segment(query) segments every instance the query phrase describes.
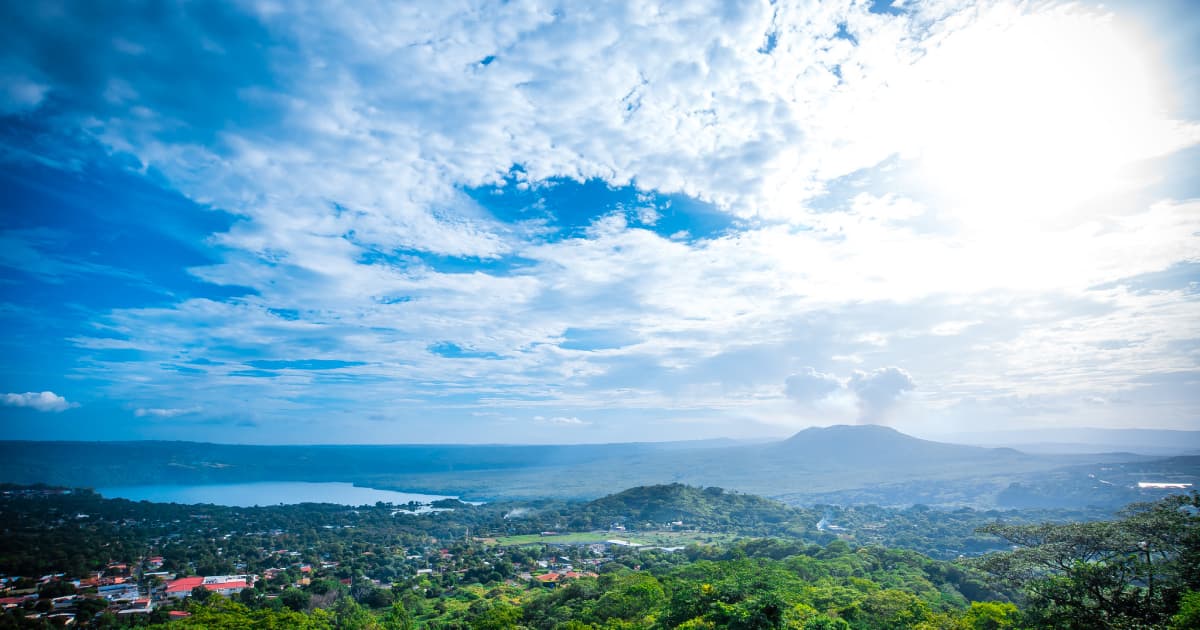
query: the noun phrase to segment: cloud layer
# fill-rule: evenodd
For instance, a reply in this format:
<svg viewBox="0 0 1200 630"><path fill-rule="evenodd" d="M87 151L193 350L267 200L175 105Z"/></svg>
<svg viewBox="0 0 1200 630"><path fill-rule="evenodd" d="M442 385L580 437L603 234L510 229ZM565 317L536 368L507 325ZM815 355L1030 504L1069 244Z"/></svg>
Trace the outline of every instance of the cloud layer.
<svg viewBox="0 0 1200 630"><path fill-rule="evenodd" d="M704 434L778 434L813 423L885 420L910 429L955 429L964 423L1128 425L1152 407L1161 426L1194 427L1196 416L1200 204L1185 185L1200 134L1196 113L1168 107L1183 72L1148 54L1126 16L1079 4L931 1L881 13L849 1L817 3L440 3L424 6L316 3L281 13L262 5L185 5L154 11L105 4L85 16L71 11L2 9L0 160L45 175L46 185L23 188L31 209L68 202L39 193L97 179L133 178L180 197L167 205L149 192L120 198L87 193L103 222L128 213L139 220L99 229L68 213L9 212L0 228L0 267L20 290L6 293L1 317L32 332L12 353L54 340L68 359L37 376L76 399L114 402L106 429L125 435L203 437L219 430L244 440L354 441L543 440L547 431L593 440L665 438L687 425ZM48 310L56 285L78 306L66 314ZM120 299L85 301L96 284L121 287ZM139 237L101 250L120 233ZM5 379L25 378L13 359Z"/></svg>

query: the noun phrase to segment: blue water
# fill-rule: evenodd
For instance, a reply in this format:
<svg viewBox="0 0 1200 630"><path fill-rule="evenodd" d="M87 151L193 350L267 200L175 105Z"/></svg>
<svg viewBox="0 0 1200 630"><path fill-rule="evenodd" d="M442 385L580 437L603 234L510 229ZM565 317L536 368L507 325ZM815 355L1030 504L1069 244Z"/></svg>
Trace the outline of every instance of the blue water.
<svg viewBox="0 0 1200 630"><path fill-rule="evenodd" d="M200 485L152 485L97 488L97 492L106 498L122 498L135 501L147 501L159 503L198 504L204 503L236 507L243 507L307 503L329 503L349 506L372 505L379 501L400 505L415 502L426 504L436 500L456 497L372 489L341 482L255 482L251 483Z"/></svg>

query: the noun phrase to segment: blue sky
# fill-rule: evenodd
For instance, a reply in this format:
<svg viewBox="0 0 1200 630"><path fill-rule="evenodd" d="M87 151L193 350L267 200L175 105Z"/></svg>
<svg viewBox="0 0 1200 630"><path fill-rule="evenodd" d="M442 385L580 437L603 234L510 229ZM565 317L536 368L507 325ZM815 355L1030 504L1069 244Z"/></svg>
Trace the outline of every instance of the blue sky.
<svg viewBox="0 0 1200 630"><path fill-rule="evenodd" d="M1200 428L1200 50L1200 12L1190 3L937 2L699 3L446 2L442 3L209 3L177 5L5 3L0 16L0 430L16 439L179 439L254 443L503 442L550 443L781 436L812 425L871 421L922 434L1065 426Z"/></svg>

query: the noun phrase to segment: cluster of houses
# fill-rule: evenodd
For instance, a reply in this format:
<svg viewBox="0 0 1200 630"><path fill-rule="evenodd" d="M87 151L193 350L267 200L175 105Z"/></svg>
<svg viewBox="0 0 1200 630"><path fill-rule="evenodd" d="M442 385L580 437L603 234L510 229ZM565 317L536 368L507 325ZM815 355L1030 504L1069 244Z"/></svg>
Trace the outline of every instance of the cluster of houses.
<svg viewBox="0 0 1200 630"><path fill-rule="evenodd" d="M590 571L586 572L566 571L561 573L555 572L549 572L534 576L529 576L529 578L543 584L556 584L566 580L571 580L586 577L598 578L598 574Z"/></svg>
<svg viewBox="0 0 1200 630"><path fill-rule="evenodd" d="M20 577L0 577L0 609L20 608L29 611L24 616L28 618L43 619L56 625L65 626L73 625L80 610L88 600L94 603L93 610L108 610L122 616L150 612L153 608L150 597L143 594L131 575L129 565L122 563L114 563L81 579L68 579L61 573L42 576L36 580L24 579ZM75 593L57 596L45 597L45 593L86 590L95 589L94 593L82 594Z"/></svg>
<svg viewBox="0 0 1200 630"><path fill-rule="evenodd" d="M519 579L550 587L572 580L583 578L598 578L597 570L605 564L614 560L613 549L631 549L642 548L646 546L619 539L612 539L603 542L583 545L564 544L551 546L561 549L570 547L587 549L591 557L585 556L573 558L552 554L536 561L536 569L519 573ZM671 548L657 547L667 551L675 551L680 548ZM495 553L504 554L501 549Z"/></svg>
<svg viewBox="0 0 1200 630"><path fill-rule="evenodd" d="M107 611L119 616L147 615L160 608L167 608L170 619L186 617L188 612L176 609L181 601L203 591L232 598L261 581L273 581L286 571L294 576L293 586L302 587L310 584L314 575L339 568L336 560L311 564L300 559L301 553L283 549L270 552L288 567L266 569L255 575L250 573L179 577L162 569L165 560L160 556L150 556L134 564L114 563L81 579L68 579L62 574L42 576L39 580L0 577L0 608L22 607L25 617L43 618L60 625L72 625L77 615L92 615ZM611 561L615 550L641 547L626 540L615 538L602 542L587 544L550 544L550 554L527 566L514 578L549 588L575 579L599 577L596 571L605 563ZM415 569L415 577L467 572L467 556L458 557L448 549L432 548L403 552L407 560L423 561L424 568ZM507 561L504 547L490 547L484 564ZM75 588L46 588L58 580ZM46 593L78 592L49 599ZM387 585L371 579L378 587Z"/></svg>
<svg viewBox="0 0 1200 630"><path fill-rule="evenodd" d="M147 557L136 563L111 563L102 569L78 579L69 579L63 574L46 575L36 579L0 576L0 612L13 608L20 608L25 618L49 620L58 625L73 625L80 614L92 615L106 611L122 617L133 615L148 615L160 608L177 608L180 602L197 593L199 589L227 597L235 597L261 580L272 581L287 570L300 576L291 585L299 587L307 586L316 572L337 569L339 562L326 561L316 565L301 561L299 552L280 549L269 553L284 559L285 568L264 569L260 575L249 574L190 576L178 577L171 572L159 570L164 566L164 558L160 556ZM169 610L167 614L171 619L187 617L190 613L180 610ZM48 598L46 592L75 592L74 594ZM63 582L62 588L52 588L54 582ZM244 568L245 563L236 563L235 567Z"/></svg>
<svg viewBox="0 0 1200 630"><path fill-rule="evenodd" d="M21 608L28 611L25 617L46 620L59 625L73 625L80 611L89 599L93 604L88 611L107 611L119 616L148 615L164 602L177 601L192 595L196 587L227 596L233 596L245 589L253 587L255 575L200 576L176 578L165 572L146 571L140 585L132 574L129 566L123 563L113 563L85 578L68 580L61 574L46 575L34 581L33 585L19 577L0 577L0 609ZM79 593L49 598L41 597L40 593L56 591L53 587L56 582L68 584ZM151 557L146 560L145 567L151 569L161 567L162 557ZM171 618L182 618L190 615L184 611L172 610L167 614Z"/></svg>

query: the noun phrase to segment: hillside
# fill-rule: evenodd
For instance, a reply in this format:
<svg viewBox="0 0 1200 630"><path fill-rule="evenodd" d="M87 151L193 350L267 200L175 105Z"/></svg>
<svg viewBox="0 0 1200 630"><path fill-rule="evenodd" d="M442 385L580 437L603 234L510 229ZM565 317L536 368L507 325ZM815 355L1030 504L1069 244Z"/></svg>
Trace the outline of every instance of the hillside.
<svg viewBox="0 0 1200 630"><path fill-rule="evenodd" d="M983 431L945 434L939 439L950 442L983 446L1008 446L1029 453L1104 453L1121 451L1155 456L1200 455L1200 431L1127 428L1123 429L1090 428L1084 427L1063 427L1038 429Z"/></svg>
<svg viewBox="0 0 1200 630"><path fill-rule="evenodd" d="M838 425L829 427L814 427L803 430L789 438L764 449L767 455L775 457L792 458L797 466L814 470L835 470L849 468L903 467L907 469L938 467L950 462L964 462L1029 460L1028 456L1009 448L987 448L931 441L917 438L900 432L893 428L876 425Z"/></svg>
<svg viewBox="0 0 1200 630"><path fill-rule="evenodd" d="M728 492L718 487L700 488L677 483L673 484L636 487L589 502L580 511L598 518L602 526L604 521L657 524L682 522L685 526L710 530L722 530L735 523L742 529L752 529L764 524L781 522L795 516L794 510L783 504L755 495Z"/></svg>

